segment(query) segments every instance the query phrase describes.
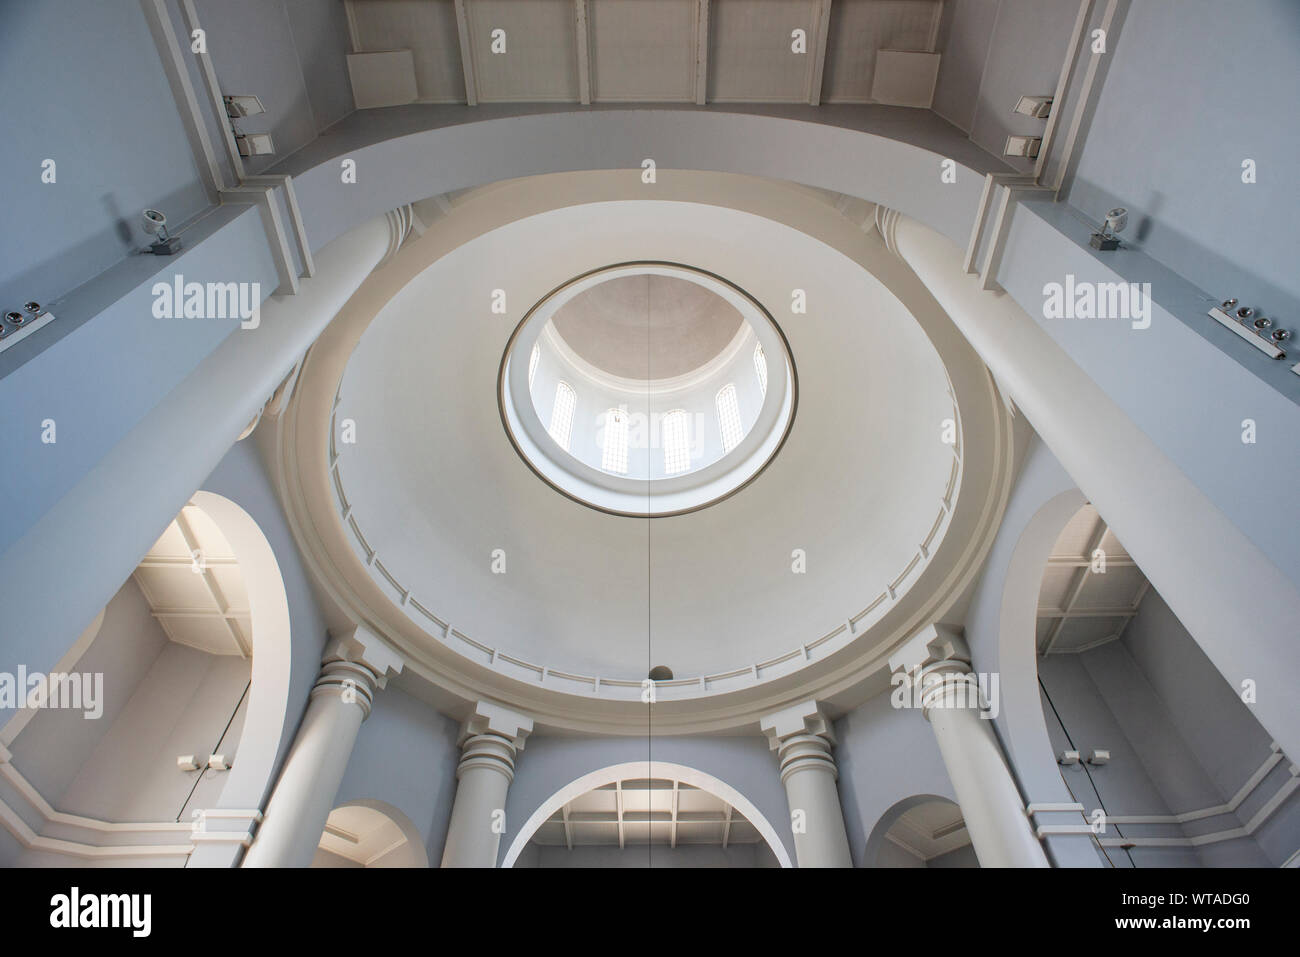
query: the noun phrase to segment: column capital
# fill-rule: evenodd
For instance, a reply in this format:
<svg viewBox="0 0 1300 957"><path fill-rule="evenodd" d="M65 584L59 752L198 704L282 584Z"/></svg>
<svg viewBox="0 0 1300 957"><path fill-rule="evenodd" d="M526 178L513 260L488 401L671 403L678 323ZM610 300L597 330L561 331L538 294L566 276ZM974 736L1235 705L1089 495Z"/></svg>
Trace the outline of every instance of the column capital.
<svg viewBox="0 0 1300 957"><path fill-rule="evenodd" d="M462 725L458 743L463 747L470 738L481 735L494 735L507 740L516 751L523 750L525 739L533 729L533 720L527 716L492 702L480 700L476 702L471 712Z"/></svg>
<svg viewBox="0 0 1300 957"><path fill-rule="evenodd" d="M965 665L968 671L971 661L971 656L961 628L932 622L913 635L888 659L891 673L903 672L910 675L916 675L922 670L938 664L950 662L959 665Z"/></svg>
<svg viewBox="0 0 1300 957"><path fill-rule="evenodd" d="M795 735L813 735L824 739L833 745L835 741L831 721L822 710L818 702L810 699L764 717L760 722L761 729L768 738L770 750L779 750L783 742Z"/></svg>
<svg viewBox="0 0 1300 957"><path fill-rule="evenodd" d="M359 705L364 718L368 717L372 709L374 693L386 686L388 675L399 673L404 665L404 659L364 626L354 626L343 632L331 634L322 661L321 670L310 696L335 693L346 703Z"/></svg>

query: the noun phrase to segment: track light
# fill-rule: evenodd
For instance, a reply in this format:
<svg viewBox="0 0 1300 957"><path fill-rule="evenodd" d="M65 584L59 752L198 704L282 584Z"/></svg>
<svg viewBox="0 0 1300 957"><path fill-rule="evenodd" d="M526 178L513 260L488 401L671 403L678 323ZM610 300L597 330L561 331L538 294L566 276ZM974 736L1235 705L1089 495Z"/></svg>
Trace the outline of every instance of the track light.
<svg viewBox="0 0 1300 957"><path fill-rule="evenodd" d="M266 113L265 108L258 97L254 95L235 95L231 96L222 96L228 117L237 118Z"/></svg>

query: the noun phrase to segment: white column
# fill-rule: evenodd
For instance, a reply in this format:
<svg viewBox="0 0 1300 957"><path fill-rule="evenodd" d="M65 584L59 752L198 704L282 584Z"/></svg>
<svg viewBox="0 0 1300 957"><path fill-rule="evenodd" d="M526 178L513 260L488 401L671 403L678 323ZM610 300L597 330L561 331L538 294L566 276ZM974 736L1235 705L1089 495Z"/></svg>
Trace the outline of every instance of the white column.
<svg viewBox="0 0 1300 957"><path fill-rule="evenodd" d="M441 863L441 867L496 867L500 840L506 828L505 809L509 786L513 779L515 760L533 726L530 718L489 702L479 702L463 726L460 741L462 753L456 772L458 782Z"/></svg>
<svg viewBox="0 0 1300 957"><path fill-rule="evenodd" d="M877 217L885 240L917 274L1083 492L1088 496L1188 631L1230 684L1239 689L1247 678L1258 683L1262 692L1250 707L1262 725L1289 753L1300 753L1300 696L1289 692L1300 683L1300 657L1295 654L1294 637L1300 614L1300 592L1254 544L1007 293L980 290L978 279L962 272L963 250L930 228L891 211ZM1264 681L1277 690L1263 694Z"/></svg>
<svg viewBox="0 0 1300 957"><path fill-rule="evenodd" d="M978 684L971 670L969 650L957 630L933 623L914 636L890 660L891 671L905 674L933 731L981 867L1046 867L1050 865L1028 819L1021 797L981 703Z"/></svg>
<svg viewBox="0 0 1300 957"><path fill-rule="evenodd" d="M402 659L367 630L359 628L331 643L293 745L289 753L255 839L244 860L245 867L306 867L313 859L348 764L363 720L370 714L374 693L386 685L386 675L402 670Z"/></svg>
<svg viewBox="0 0 1300 957"><path fill-rule="evenodd" d="M409 221L395 215L379 216L337 238L315 254L316 276L301 280L298 295L273 295L262 303L258 328L235 330L165 397L0 559L0 580L5 582L5 633L11 660L49 668L129 577L142 556L213 470L296 363L376 266L389 254ZM83 551L86 529L95 529L94 561L83 562L76 576L66 576L67 556ZM58 599L51 601L51 582L59 582Z"/></svg>
<svg viewBox="0 0 1300 957"><path fill-rule="evenodd" d="M834 741L830 723L815 701L808 701L767 717L760 722L772 749L778 752L781 779L786 791L794 836L798 867L852 867L852 861L837 786L838 771L831 751Z"/></svg>

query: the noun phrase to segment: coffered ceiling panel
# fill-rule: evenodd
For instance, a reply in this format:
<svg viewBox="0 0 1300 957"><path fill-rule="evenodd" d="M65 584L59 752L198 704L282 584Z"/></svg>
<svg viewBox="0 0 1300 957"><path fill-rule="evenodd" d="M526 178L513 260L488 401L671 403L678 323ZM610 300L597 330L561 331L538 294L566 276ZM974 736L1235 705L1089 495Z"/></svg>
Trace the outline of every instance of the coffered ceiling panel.
<svg viewBox="0 0 1300 957"><path fill-rule="evenodd" d="M593 100L602 101L690 102L694 100L698 20L696 0L590 0L588 7Z"/></svg>

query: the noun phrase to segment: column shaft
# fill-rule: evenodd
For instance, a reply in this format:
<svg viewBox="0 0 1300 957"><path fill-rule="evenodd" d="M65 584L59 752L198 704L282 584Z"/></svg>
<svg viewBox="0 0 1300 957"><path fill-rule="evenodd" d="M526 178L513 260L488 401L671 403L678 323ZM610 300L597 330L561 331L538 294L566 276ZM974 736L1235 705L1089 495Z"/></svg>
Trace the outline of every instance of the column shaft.
<svg viewBox="0 0 1300 957"><path fill-rule="evenodd" d="M500 839L505 827L504 815L508 789L514 775L515 746L511 740L493 733L471 735L463 745L462 758L457 769L458 782L441 863L442 867L496 867Z"/></svg>
<svg viewBox="0 0 1300 957"><path fill-rule="evenodd" d="M838 776L829 740L809 732L800 732L780 740L781 778L786 790L792 821L798 867L853 867L836 781Z"/></svg>

